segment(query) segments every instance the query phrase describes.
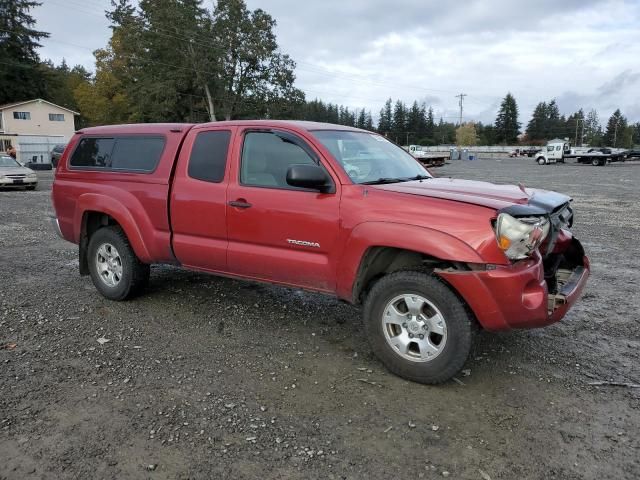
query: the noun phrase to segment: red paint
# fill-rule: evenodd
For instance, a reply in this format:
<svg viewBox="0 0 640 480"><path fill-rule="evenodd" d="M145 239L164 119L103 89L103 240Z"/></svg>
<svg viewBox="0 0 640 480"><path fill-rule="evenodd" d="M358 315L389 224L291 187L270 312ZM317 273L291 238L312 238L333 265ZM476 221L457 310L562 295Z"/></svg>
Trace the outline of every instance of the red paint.
<svg viewBox="0 0 640 480"><path fill-rule="evenodd" d="M374 186L354 185L340 165L314 136L312 130L322 128L354 130L347 127L284 121L233 121L194 126L183 124L136 125L91 128L77 133L60 160L51 196L64 238L78 244L84 214L91 211L107 213L122 226L139 258L146 263L178 263L186 268L304 288L330 293L354 302L354 283L363 257L371 247L392 247L419 252L439 259L477 265L490 265L490 269L437 272L469 305L481 324L489 330L541 326L559 320L577 299L588 277L588 260L585 256L586 274L570 297L567 305L547 314L547 292L540 255L512 264L498 247L491 224L500 209L529 199L517 186L500 186L482 182L441 179ZM245 131L254 129L281 129L299 137L315 152L335 183L335 194L246 186L239 183L239 163ZM162 134L167 142L157 169L151 174L105 172L69 169L68 158L81 137L122 134ZM188 177L188 161L195 137L200 131L222 129L232 132L224 180L216 184ZM554 252L567 248L573 237L562 231ZM236 200L252 204L244 210L228 204ZM298 245L287 240L313 242L320 246Z"/></svg>

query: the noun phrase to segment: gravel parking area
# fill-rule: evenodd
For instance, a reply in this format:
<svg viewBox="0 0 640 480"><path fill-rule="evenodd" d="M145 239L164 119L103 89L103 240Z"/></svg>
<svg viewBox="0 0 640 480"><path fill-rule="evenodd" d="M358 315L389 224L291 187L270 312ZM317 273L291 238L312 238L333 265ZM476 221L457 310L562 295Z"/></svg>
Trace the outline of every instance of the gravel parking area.
<svg viewBox="0 0 640 480"><path fill-rule="evenodd" d="M0 479L46 478L319 479L455 478L460 479L640 479L640 389L630 384L640 384L640 204L640 163L627 163L598 167L569 164L537 166L531 158L454 162L437 170L435 174L546 188L573 195L576 214L574 232L592 258L593 273L583 298L563 322L544 329L479 335L476 347L458 380L436 388L411 383L387 373L368 348L359 309L323 296L289 289L244 283L163 267L152 267L151 285L145 295L127 303L112 303L98 295L89 278L78 276L76 247L57 238L48 225L52 172L37 172L41 180L37 192L0 190ZM627 386L591 385L595 382L620 382Z"/></svg>

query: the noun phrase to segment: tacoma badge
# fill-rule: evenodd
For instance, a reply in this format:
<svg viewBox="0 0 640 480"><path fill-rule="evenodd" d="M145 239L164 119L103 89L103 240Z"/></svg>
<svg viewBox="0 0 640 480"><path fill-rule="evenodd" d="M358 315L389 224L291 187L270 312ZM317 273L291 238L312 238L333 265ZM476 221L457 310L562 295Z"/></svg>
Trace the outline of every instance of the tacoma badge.
<svg viewBox="0 0 640 480"><path fill-rule="evenodd" d="M288 244L295 244L293 245L312 247L316 248L320 248L320 244L316 242L304 241L291 239L287 239Z"/></svg>

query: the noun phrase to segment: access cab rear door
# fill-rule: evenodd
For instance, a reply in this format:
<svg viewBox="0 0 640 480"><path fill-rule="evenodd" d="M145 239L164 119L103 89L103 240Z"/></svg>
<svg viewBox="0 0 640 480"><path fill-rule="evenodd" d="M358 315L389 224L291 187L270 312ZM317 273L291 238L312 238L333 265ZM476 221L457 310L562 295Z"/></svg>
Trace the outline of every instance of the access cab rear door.
<svg viewBox="0 0 640 480"><path fill-rule="evenodd" d="M232 147L237 131L237 127L231 126L193 128L185 140L175 173L170 200L170 219L172 230L172 245L175 256L182 265L192 268L215 272L227 272L227 188L230 176L230 162Z"/></svg>

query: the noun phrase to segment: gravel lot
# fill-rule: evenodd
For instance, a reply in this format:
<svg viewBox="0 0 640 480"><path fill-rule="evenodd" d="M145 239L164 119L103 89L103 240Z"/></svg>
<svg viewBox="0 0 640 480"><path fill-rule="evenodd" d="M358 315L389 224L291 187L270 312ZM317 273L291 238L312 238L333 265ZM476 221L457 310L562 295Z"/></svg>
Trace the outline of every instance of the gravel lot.
<svg viewBox="0 0 640 480"><path fill-rule="evenodd" d="M436 171L438 175L514 183L557 190L573 195L576 214L575 232L592 258L593 274L584 296L563 322L545 329L481 335L459 381L435 388L411 383L387 373L369 351L358 309L330 298L294 290L244 283L162 267L153 267L150 290L144 296L127 303L113 303L99 296L88 278L77 275L76 247L57 238L49 228L51 172L41 172L38 191L0 191L0 479L49 478L148 478L375 479L398 478L521 479L640 479L640 388L588 385L598 380L640 384L640 327L638 322L640 266L640 164L625 163L601 167L562 164L539 167L530 159L496 159L454 163Z"/></svg>

